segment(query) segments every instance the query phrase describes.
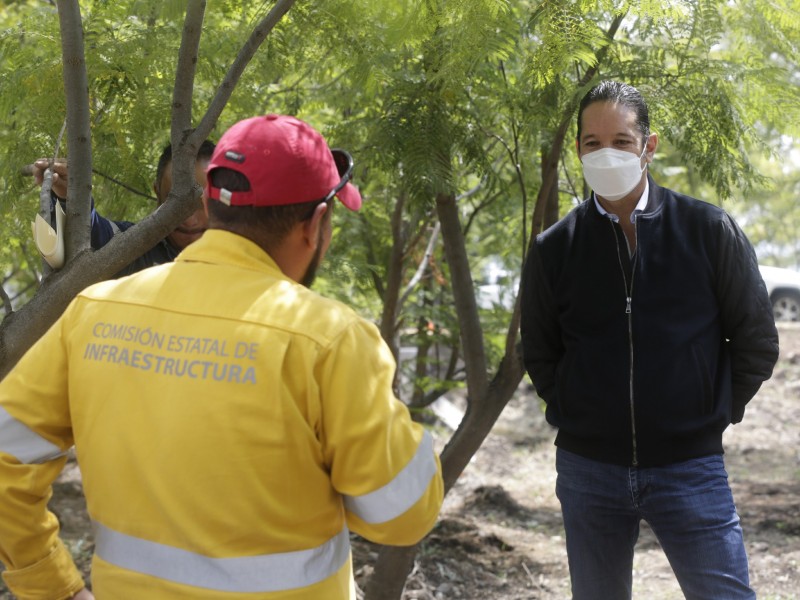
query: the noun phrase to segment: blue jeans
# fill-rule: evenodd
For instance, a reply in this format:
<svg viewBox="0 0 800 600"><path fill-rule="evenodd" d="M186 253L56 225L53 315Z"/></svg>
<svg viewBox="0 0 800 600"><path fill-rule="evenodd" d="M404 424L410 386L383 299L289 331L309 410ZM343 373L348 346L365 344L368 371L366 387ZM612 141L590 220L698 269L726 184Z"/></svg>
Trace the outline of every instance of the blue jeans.
<svg viewBox="0 0 800 600"><path fill-rule="evenodd" d="M559 448L556 455L557 479L556 492L562 506L573 600L629 600L631 596L634 547L638 537L640 520L644 519L655 533L687 599L721 600L755 599L755 593L749 586L748 565L741 528L721 455L713 455L657 468L632 468L602 463L584 458Z"/></svg>

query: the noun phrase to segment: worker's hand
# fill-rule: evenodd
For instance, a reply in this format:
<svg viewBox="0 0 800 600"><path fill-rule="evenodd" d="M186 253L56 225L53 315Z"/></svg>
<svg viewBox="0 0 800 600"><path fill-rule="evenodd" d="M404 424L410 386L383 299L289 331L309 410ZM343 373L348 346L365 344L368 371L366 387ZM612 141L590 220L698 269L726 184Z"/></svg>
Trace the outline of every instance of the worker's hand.
<svg viewBox="0 0 800 600"><path fill-rule="evenodd" d="M72 597L72 600L94 600L95 598L91 591L86 588L84 588Z"/></svg>
<svg viewBox="0 0 800 600"><path fill-rule="evenodd" d="M68 169L66 159L57 159L52 167L52 192L61 199L66 199L67 194L68 176ZM50 163L50 159L43 158L36 160L33 164L33 175L37 185L41 186L44 178L44 172Z"/></svg>

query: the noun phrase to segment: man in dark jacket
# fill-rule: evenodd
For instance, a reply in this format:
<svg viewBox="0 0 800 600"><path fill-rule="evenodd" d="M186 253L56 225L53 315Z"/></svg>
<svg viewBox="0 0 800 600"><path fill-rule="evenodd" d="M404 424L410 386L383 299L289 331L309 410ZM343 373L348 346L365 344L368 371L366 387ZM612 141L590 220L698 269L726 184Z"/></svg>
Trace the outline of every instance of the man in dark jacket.
<svg viewBox="0 0 800 600"><path fill-rule="evenodd" d="M722 458L722 435L728 424L741 422L747 403L771 374L778 355L778 339L770 304L751 244L731 217L720 208L657 186L647 172L659 139L650 131L647 106L636 88L616 82L602 82L585 96L579 108L577 148L592 196L535 239L523 273L522 336L525 366L546 406L546 420L557 428L557 494L562 504L573 598L611 600L631 598L633 551L642 518L652 526L688 599L753 598L742 534Z"/></svg>
<svg viewBox="0 0 800 600"><path fill-rule="evenodd" d="M197 209L174 230L152 248L114 275L118 277L131 274L151 266L172 262L179 253L187 246L200 238L207 227L208 218L202 206L198 203ZM132 227L135 223L128 221L113 221L104 217L97 212L93 204L91 216L91 245L93 249L99 249L109 242L113 236ZM172 186L172 160L171 143L163 150L158 162L156 176L153 187L158 207L165 202ZM56 201L65 202L68 183L68 167L65 161L57 161L52 167L53 178L51 195L54 209ZM216 145L208 139L200 145L195 166L195 179L201 186L205 185L205 171ZM44 172L51 162L47 159L39 159L33 165L33 174L37 183L41 186L44 178Z"/></svg>

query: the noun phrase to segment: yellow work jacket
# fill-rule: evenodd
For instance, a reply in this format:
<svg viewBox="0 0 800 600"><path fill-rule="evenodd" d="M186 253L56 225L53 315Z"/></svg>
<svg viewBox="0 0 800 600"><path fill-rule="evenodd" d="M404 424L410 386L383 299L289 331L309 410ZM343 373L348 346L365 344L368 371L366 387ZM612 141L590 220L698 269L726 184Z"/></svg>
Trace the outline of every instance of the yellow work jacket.
<svg viewBox="0 0 800 600"><path fill-rule="evenodd" d="M45 506L69 448L75 445L96 544L91 583L98 600L136 599L354 599L349 531L381 544L410 545L421 539L434 524L444 495L440 465L429 434L410 419L407 408L391 393L395 364L376 327L339 302L322 297L287 278L265 252L246 238L212 229L170 264L151 268L127 278L97 284L83 291L0 385L0 557L8 569L2 577L19 599L67 598L83 585L68 552L58 540L58 524Z"/></svg>

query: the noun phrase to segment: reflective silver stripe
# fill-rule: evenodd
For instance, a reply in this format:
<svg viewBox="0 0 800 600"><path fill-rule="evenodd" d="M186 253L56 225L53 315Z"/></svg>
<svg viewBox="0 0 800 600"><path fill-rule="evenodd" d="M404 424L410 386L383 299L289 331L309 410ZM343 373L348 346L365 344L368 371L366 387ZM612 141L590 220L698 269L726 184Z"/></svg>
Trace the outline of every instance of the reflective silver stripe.
<svg viewBox="0 0 800 600"><path fill-rule="evenodd" d="M118 567L173 582L211 590L229 592L274 592L306 587L324 580L333 575L345 564L350 552L349 532L347 528L320 546L307 550L251 556L227 558L213 558L174 547L120 533L94 521L95 552L103 560Z"/></svg>
<svg viewBox="0 0 800 600"><path fill-rule="evenodd" d="M64 455L66 453L57 446L36 433L23 423L11 416L4 408L0 405L0 451L11 455L18 459L23 464L42 463Z"/></svg>
<svg viewBox="0 0 800 600"><path fill-rule="evenodd" d="M408 510L422 497L437 469L432 438L426 430L413 458L391 481L379 489L361 496L344 496L345 507L367 523L381 523L394 519Z"/></svg>

